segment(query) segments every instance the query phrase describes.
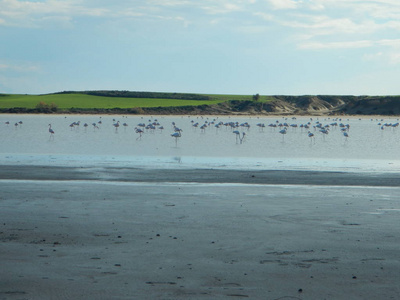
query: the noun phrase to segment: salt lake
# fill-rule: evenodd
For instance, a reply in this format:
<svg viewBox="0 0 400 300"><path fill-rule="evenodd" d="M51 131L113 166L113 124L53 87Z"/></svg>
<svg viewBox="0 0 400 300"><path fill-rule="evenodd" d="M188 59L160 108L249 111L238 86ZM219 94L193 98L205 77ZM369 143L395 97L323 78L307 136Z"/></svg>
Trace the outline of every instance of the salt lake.
<svg viewBox="0 0 400 300"><path fill-rule="evenodd" d="M217 168L304 170L335 170L361 172L395 172L400 170L400 135L397 118L367 117L290 117L274 116L270 117L220 116L135 116L110 115L24 115L2 114L0 118L0 164L104 166L111 165L133 167L166 168ZM181 129L181 136L177 138L171 136L175 131L174 126ZM156 124L154 129L147 129L138 125L146 126L152 123ZM54 131L54 135L49 134L49 123ZM279 133L285 126L287 127L286 134ZM143 129L143 134L137 133L135 128ZM328 129L327 135L320 131L324 128ZM349 137L345 137L343 132L346 128ZM308 132L314 133L314 137L309 137ZM239 137L233 132L239 130ZM119 122L119 128L113 125Z"/></svg>
<svg viewBox="0 0 400 300"><path fill-rule="evenodd" d="M297 117L231 117L52 115L0 115L0 208L2 220L2 262L7 272L0 273L0 294L25 296L34 299L55 299L68 292L68 298L83 299L139 298L210 299L233 297L247 297L259 299L394 299L399 295L398 224L400 206L399 169L399 133L396 119ZM175 131L173 123L182 130L179 138L171 136ZM145 129L148 123L159 123L155 129ZM285 134L280 133L285 122L288 126ZM144 133L140 136L135 127L143 128ZM342 133L348 124L348 138ZM242 143L234 130L244 137ZM55 133L50 135L49 124ZM329 128L327 135L320 131Z"/></svg>

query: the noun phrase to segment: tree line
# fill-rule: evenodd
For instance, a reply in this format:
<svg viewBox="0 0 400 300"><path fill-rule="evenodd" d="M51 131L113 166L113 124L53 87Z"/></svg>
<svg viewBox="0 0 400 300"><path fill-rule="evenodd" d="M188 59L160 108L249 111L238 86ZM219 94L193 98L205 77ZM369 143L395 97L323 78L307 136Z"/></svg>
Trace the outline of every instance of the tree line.
<svg viewBox="0 0 400 300"><path fill-rule="evenodd" d="M176 93L154 92L127 91L113 90L96 90L94 91L66 91L55 93L56 94L84 94L96 96L111 97L136 98L147 98L168 99L193 100L210 100L210 97L205 95L185 93Z"/></svg>

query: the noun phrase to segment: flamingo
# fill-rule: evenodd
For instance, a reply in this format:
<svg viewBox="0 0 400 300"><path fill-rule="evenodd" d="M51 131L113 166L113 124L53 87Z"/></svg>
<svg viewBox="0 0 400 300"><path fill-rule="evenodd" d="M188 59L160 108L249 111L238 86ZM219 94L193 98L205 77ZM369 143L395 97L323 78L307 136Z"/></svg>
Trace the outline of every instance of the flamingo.
<svg viewBox="0 0 400 300"><path fill-rule="evenodd" d="M236 136L236 144L240 138L240 132L238 130L234 130L233 132Z"/></svg>
<svg viewBox="0 0 400 300"><path fill-rule="evenodd" d="M54 131L51 127L51 124L47 125L49 126L49 129L48 130L50 134L50 138L53 137L55 132Z"/></svg>
<svg viewBox="0 0 400 300"><path fill-rule="evenodd" d="M244 132L242 132L242 136L241 139L239 135L240 143L241 145L245 137L246 133Z"/></svg>
<svg viewBox="0 0 400 300"><path fill-rule="evenodd" d="M136 139L140 139L141 138L144 131L142 129L135 127L135 132L138 133L139 133L139 137Z"/></svg>
<svg viewBox="0 0 400 300"><path fill-rule="evenodd" d="M288 134L287 133L287 128L286 127L278 132L281 134L282 134L282 138L284 141L284 135Z"/></svg>
<svg viewBox="0 0 400 300"><path fill-rule="evenodd" d="M314 133L313 133L310 131L308 131L308 136L311 140L312 141L313 139L315 144L315 138Z"/></svg>
<svg viewBox="0 0 400 300"><path fill-rule="evenodd" d="M265 124L263 123L259 123L255 126L258 126L260 131L263 131L264 127L265 129Z"/></svg>
<svg viewBox="0 0 400 300"><path fill-rule="evenodd" d="M329 130L325 128L323 128L319 130L323 135L325 141L325 135L329 134Z"/></svg>
<svg viewBox="0 0 400 300"><path fill-rule="evenodd" d="M178 138L182 137L181 136L181 131L177 131L171 134L171 136L175 138L176 146L177 144Z"/></svg>
<svg viewBox="0 0 400 300"><path fill-rule="evenodd" d="M55 133L53 129L51 128L51 124L47 125L49 126L49 130L47 130L51 133L49 134L54 134Z"/></svg>
<svg viewBox="0 0 400 300"><path fill-rule="evenodd" d="M207 128L207 124L203 124L200 128L202 133L204 133L206 128Z"/></svg>
<svg viewBox="0 0 400 300"><path fill-rule="evenodd" d="M174 126L174 130L175 132L179 132L184 131L176 126Z"/></svg>

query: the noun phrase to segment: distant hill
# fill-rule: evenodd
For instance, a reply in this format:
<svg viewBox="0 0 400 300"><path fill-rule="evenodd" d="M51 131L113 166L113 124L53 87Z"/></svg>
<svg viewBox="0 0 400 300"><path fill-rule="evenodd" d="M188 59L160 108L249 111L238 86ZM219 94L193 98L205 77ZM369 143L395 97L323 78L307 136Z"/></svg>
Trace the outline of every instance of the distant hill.
<svg viewBox="0 0 400 300"><path fill-rule="evenodd" d="M82 113L105 114L109 113L122 114L160 114L221 115L231 114L236 115L400 115L400 96L380 96L304 95L300 96L280 95L271 96L255 95L216 95L181 93L171 93L104 90L94 91L67 91L43 95L12 95L0 94L0 112L5 113Z"/></svg>
<svg viewBox="0 0 400 300"><path fill-rule="evenodd" d="M55 93L53 94L83 94L95 96L110 97L136 98L147 98L168 99L194 100L210 100L209 96L199 94L177 93L148 92L132 91L105 90L96 90L92 91L66 91Z"/></svg>
<svg viewBox="0 0 400 300"><path fill-rule="evenodd" d="M319 96L274 96L275 100L273 100L267 104L265 110L271 112L278 112L292 114L320 114L324 115L328 114L333 115L339 114L362 115L400 115L400 96L337 96L321 95Z"/></svg>

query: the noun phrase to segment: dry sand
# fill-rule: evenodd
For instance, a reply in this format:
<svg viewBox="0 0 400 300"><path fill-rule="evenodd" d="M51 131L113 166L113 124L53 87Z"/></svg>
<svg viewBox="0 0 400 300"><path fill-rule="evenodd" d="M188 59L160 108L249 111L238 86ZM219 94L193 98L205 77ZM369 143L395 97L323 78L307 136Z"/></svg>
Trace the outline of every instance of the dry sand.
<svg viewBox="0 0 400 300"><path fill-rule="evenodd" d="M110 168L106 169L17 166L0 166L0 238L1 242L0 299L293 299L400 299L399 225L400 209L399 175L393 174L372 174L276 171L170 170L151 170Z"/></svg>

